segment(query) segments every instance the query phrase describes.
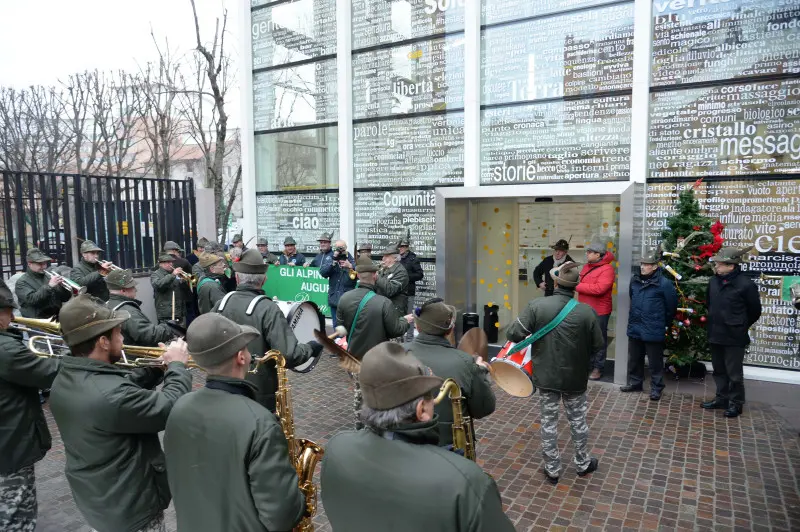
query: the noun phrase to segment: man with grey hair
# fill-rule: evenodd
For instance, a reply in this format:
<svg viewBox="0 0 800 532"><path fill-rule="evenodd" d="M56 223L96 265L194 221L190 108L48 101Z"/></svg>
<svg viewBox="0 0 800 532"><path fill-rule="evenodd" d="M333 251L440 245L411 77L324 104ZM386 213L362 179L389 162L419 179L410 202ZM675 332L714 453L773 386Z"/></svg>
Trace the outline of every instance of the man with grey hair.
<svg viewBox="0 0 800 532"><path fill-rule="evenodd" d="M378 278L376 284L376 292L380 295L389 298L400 316L407 313L409 278L406 268L402 265L400 253L396 245L389 245L382 253L383 258L381 262L381 267L378 272Z"/></svg>
<svg viewBox="0 0 800 532"><path fill-rule="evenodd" d="M321 354L322 345L313 341L306 344L299 343L280 308L264 294L262 287L266 279L267 265L263 263L263 258L257 249L248 249L242 254L241 259L233 264L233 268L236 273L237 287L214 305L212 312L216 312L241 325L248 325L255 328L261 334L248 344L249 351L259 357L272 349L277 350L286 358L286 368L293 368ZM246 377L258 387L255 400L270 411L275 412L275 393L278 385L276 366L272 363L268 366L262 367L256 375L250 374Z"/></svg>
<svg viewBox="0 0 800 532"><path fill-rule="evenodd" d="M385 530L411 530L511 532L515 528L503 511L502 502L496 483L477 464L439 446L438 418L434 412L434 397L444 380L435 376L413 356L396 343L384 342L371 349L363 358L359 375L364 397L364 407L359 411L367 430L341 432L333 437L326 447L321 473L322 500L329 520L334 530L362 531Z"/></svg>

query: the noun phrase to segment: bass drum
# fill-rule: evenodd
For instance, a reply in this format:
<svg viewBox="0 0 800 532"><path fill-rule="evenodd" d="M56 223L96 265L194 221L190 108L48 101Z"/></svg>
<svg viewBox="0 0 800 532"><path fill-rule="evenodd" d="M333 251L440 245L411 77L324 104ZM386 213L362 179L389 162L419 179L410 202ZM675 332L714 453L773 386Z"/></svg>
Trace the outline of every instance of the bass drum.
<svg viewBox="0 0 800 532"><path fill-rule="evenodd" d="M318 330L324 334L326 330L325 325L325 318L315 303L307 301L303 302L276 301L275 302L279 307L285 316L290 327L300 343L307 343L311 341L316 341L313 331ZM321 356L311 358L303 364L289 369L299 373L306 373L311 371L320 360Z"/></svg>

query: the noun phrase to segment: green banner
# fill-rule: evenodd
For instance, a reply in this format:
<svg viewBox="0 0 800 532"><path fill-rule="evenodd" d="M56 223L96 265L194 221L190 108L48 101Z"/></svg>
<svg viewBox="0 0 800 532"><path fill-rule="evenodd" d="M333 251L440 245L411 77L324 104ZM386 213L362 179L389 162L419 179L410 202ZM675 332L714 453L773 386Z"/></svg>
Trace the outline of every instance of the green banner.
<svg viewBox="0 0 800 532"><path fill-rule="evenodd" d="M316 304L326 317L330 317L330 309L328 305L328 295L329 281L320 275L319 268L292 266L280 266L270 265L267 272L267 279L263 287L265 294L271 298L276 298L282 301L310 301Z"/></svg>

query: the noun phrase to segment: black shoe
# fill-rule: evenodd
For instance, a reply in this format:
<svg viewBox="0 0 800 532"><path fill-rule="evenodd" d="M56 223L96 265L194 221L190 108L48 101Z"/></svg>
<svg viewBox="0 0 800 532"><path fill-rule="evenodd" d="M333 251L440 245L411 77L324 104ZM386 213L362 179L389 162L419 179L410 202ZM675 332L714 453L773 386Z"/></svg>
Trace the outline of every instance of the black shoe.
<svg viewBox="0 0 800 532"><path fill-rule="evenodd" d="M705 409L728 409L728 402L719 398L715 398L715 399L701 403L701 407Z"/></svg>
<svg viewBox="0 0 800 532"><path fill-rule="evenodd" d="M557 485L559 481L559 477L557 476L554 477L549 474L546 470L542 470L547 480L553 485Z"/></svg>
<svg viewBox="0 0 800 532"><path fill-rule="evenodd" d="M586 470L577 473L578 476L583 477L597 470L598 468L599 460L596 458L591 458L590 463Z"/></svg>
<svg viewBox="0 0 800 532"><path fill-rule="evenodd" d="M724 412L724 416L728 418L733 418L737 417L742 414L742 409L741 405L732 405Z"/></svg>
<svg viewBox="0 0 800 532"><path fill-rule="evenodd" d="M640 392L644 391L642 385L625 385L620 388L620 392L628 393L629 392Z"/></svg>

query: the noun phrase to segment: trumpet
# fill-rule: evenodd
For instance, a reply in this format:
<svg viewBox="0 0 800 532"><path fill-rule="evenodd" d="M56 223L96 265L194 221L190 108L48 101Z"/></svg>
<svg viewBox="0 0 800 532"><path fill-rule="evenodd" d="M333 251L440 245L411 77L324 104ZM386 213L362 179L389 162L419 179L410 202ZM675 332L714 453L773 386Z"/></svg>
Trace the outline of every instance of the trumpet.
<svg viewBox="0 0 800 532"><path fill-rule="evenodd" d="M36 335L60 338L61 331L59 322L48 319L38 319L13 316L11 324L18 330L23 332L32 333Z"/></svg>
<svg viewBox="0 0 800 532"><path fill-rule="evenodd" d="M760 281L771 280L783 280L784 276L776 275L767 275L762 272L759 277Z"/></svg>
<svg viewBox="0 0 800 532"><path fill-rule="evenodd" d="M63 276L59 285L69 291L75 296L80 295L86 292L87 288L84 286L82 286L75 282L64 277ZM44 269L44 274L51 279L57 276L58 274L52 272Z"/></svg>
<svg viewBox="0 0 800 532"><path fill-rule="evenodd" d="M112 263L110 263L110 265L108 269L101 268L100 270L100 274L105 277L106 276L112 271L117 270L122 270L124 269Z"/></svg>

